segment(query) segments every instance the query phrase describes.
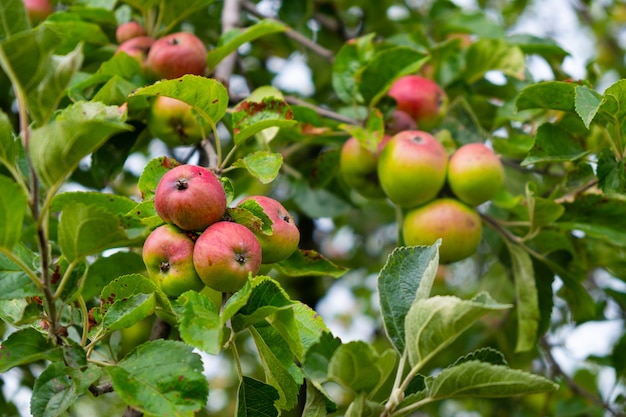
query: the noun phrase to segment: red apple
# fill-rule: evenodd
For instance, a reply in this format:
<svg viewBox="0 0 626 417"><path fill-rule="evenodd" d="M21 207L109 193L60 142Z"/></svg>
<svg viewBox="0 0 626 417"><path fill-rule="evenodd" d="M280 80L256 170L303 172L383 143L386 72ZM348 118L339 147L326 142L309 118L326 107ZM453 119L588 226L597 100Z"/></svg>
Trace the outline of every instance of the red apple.
<svg viewBox="0 0 626 417"><path fill-rule="evenodd" d="M382 150L391 137L390 135L385 135L379 144L376 152L373 152L361 144L356 138L352 137L346 140L342 146L340 156L340 172L347 185L364 197L372 199L380 198L384 198L385 194L380 185L377 169L379 155Z"/></svg>
<svg viewBox="0 0 626 417"><path fill-rule="evenodd" d="M453 198L443 198L434 200L424 205L408 211L404 218L402 231L405 244L410 246L419 245L433 245L437 239L442 238L441 245L439 249L440 262L444 264L455 262L468 257L476 251L481 240L482 234L482 225L480 217L476 210Z"/></svg>
<svg viewBox="0 0 626 417"><path fill-rule="evenodd" d="M154 42L153 38L146 36L138 36L130 39L120 44L117 48L115 53L124 52L138 61L142 67L142 71L145 71L146 65L146 59L149 51Z"/></svg>
<svg viewBox="0 0 626 417"><path fill-rule="evenodd" d="M52 4L49 0L23 0L24 6L32 24L36 25L36 24L40 23L45 20L48 16L54 12L54 8Z"/></svg>
<svg viewBox="0 0 626 417"><path fill-rule="evenodd" d="M481 204L493 198L501 187L504 180L504 170L500 158L488 147L482 143L472 143L461 146L450 156L447 178L448 184L456 197L467 204L474 206Z"/></svg>
<svg viewBox="0 0 626 417"><path fill-rule="evenodd" d="M180 100L164 96L157 96L153 101L150 107L147 117L147 126L154 137L158 138L168 145L172 147L196 144L203 139L205 131L199 117L190 105Z"/></svg>
<svg viewBox="0 0 626 417"><path fill-rule="evenodd" d="M398 78L392 85L387 94L397 101L397 109L405 112L412 116L416 122L420 130L430 131L439 126L443 120L447 112L448 98L445 92L438 84L431 80L417 75L409 75Z"/></svg>
<svg viewBox="0 0 626 417"><path fill-rule="evenodd" d="M386 127L386 132L390 135L394 135L402 131L409 130L417 130L418 126L416 122L413 117L406 112L401 110L395 110L392 114L391 118L388 121Z"/></svg>
<svg viewBox="0 0 626 417"><path fill-rule="evenodd" d="M260 268L262 260L262 251L259 242L253 233L246 227L237 223L225 221L220 221L209 226L197 239L193 255L193 260L196 271L206 286L220 292L230 293L239 290L246 282L250 275L255 276Z"/></svg>
<svg viewBox="0 0 626 417"><path fill-rule="evenodd" d="M194 241L185 232L170 224L165 224L153 230L144 243L142 250L142 256L149 275L168 297L176 297L188 290L200 290L205 286L195 270L193 263Z"/></svg>
<svg viewBox="0 0 626 417"><path fill-rule="evenodd" d="M278 262L289 257L297 248L300 240L300 233L291 215L280 202L270 197L258 195L248 197L241 201L237 206L245 206L248 201L252 200L256 201L272 222L272 234L266 234L259 230L251 230L259 241L262 251L262 264L268 264Z"/></svg>
<svg viewBox="0 0 626 417"><path fill-rule="evenodd" d="M206 168L193 165L179 165L164 174L157 185L154 202L156 212L165 222L174 224L185 231L201 231L221 219L225 212L227 201L225 191L219 179L213 172Z"/></svg>
<svg viewBox="0 0 626 417"><path fill-rule="evenodd" d="M148 35L145 29L138 21L130 21L119 25L116 29L116 39L118 44L121 44L130 39L138 37Z"/></svg>
<svg viewBox="0 0 626 417"><path fill-rule="evenodd" d="M403 131L393 136L382 150L378 162L377 171L382 189L390 200L401 207L413 207L427 202L435 198L445 184L448 159L446 151L442 144L429 133L415 130L416 131Z"/></svg>
<svg viewBox="0 0 626 417"><path fill-rule="evenodd" d="M147 61L147 66L156 79L171 79L178 78L186 74L204 75L206 68L206 60L207 52L206 48L200 39L191 33L185 32L179 32L167 35L155 41L148 54Z"/></svg>

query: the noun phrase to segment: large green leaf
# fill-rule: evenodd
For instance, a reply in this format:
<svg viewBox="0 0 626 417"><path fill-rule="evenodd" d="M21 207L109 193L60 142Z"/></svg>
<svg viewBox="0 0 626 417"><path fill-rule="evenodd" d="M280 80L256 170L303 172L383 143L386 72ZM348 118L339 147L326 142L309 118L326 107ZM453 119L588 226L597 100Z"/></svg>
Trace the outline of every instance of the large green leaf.
<svg viewBox="0 0 626 417"><path fill-rule="evenodd" d="M77 102L61 111L51 123L34 130L30 136L29 149L33 167L42 182L49 187L58 186L77 166L82 159L101 146L108 138L117 133L130 130L131 126L125 123L125 113L120 112L118 106L109 106L96 102Z"/></svg>
<svg viewBox="0 0 626 417"><path fill-rule="evenodd" d="M438 244L430 246L406 247L396 248L389 256L385 265L380 272L378 279L378 288L382 315L387 335L398 352L403 352L405 347L405 317L418 295L418 288L420 288L419 298L428 298L438 267Z"/></svg>
<svg viewBox="0 0 626 417"><path fill-rule="evenodd" d="M0 174L0 246L10 251L19 240L24 226L23 223L28 205L28 199L23 188L11 179Z"/></svg>
<svg viewBox="0 0 626 417"><path fill-rule="evenodd" d="M106 370L110 377L115 391L125 403L142 412L153 416L172 417L191 417L205 405L208 397L208 382L202 373L203 367L201 357L192 351L192 347L181 342L169 340L155 340L140 345L125 358L116 365L107 367Z"/></svg>
<svg viewBox="0 0 626 417"><path fill-rule="evenodd" d="M274 404L279 398L279 393L274 387L252 378L243 376L238 389L237 406L237 417L277 417L279 413Z"/></svg>
<svg viewBox="0 0 626 417"><path fill-rule="evenodd" d="M577 85L571 82L553 81L549 81L528 85L520 93L516 101L518 110L537 109L548 109L568 111L575 111L576 95Z"/></svg>
<svg viewBox="0 0 626 417"><path fill-rule="evenodd" d="M525 66L526 59L523 53L519 47L512 45L503 39L490 39L484 38L478 40L468 48L466 60L466 68L462 76L467 83L471 84L481 79L488 71L497 70L502 72L506 75L520 79L524 79L526 64Z"/></svg>
<svg viewBox="0 0 626 417"><path fill-rule="evenodd" d="M38 377L35 382L31 399L31 405L30 409L33 417L59 417L64 416L69 408L78 398L77 388L68 374L69 368L62 362L52 362Z"/></svg>
<svg viewBox="0 0 626 417"><path fill-rule="evenodd" d="M352 104L362 102L363 99L359 91L358 76L363 70L363 68L371 58L374 52L373 40L376 35L372 33L349 41L345 43L336 55L332 70L332 84L335 92L340 99L346 103Z"/></svg>
<svg viewBox="0 0 626 417"><path fill-rule="evenodd" d="M298 249L286 259L281 261L273 266L284 274L291 277L306 276L328 276L338 278L342 276L346 273L347 269L334 263L315 250L310 250Z"/></svg>
<svg viewBox="0 0 626 417"><path fill-rule="evenodd" d="M436 354L445 348L476 321L486 313L510 308L512 306L496 303L487 293L481 293L470 300L463 300L454 296L436 296L425 299L416 299L406 316L405 324L406 340L406 348L408 352L409 361L412 366L422 366Z"/></svg>
<svg viewBox="0 0 626 417"><path fill-rule="evenodd" d="M23 31L28 30L30 26L23 0L5 0L0 3L0 41L17 33Z"/></svg>
<svg viewBox="0 0 626 417"><path fill-rule="evenodd" d="M6 338L2 343L0 349L0 374L16 366L26 364L42 360L61 361L63 356L61 348L55 345L41 333L33 328L24 328L13 333Z"/></svg>
<svg viewBox="0 0 626 417"><path fill-rule="evenodd" d="M565 162L577 160L590 153L581 147L567 131L555 125L549 123L545 123L540 126L537 131L534 145L528 155L521 163L523 166L543 162Z"/></svg>
<svg viewBox="0 0 626 417"><path fill-rule="evenodd" d="M33 282L22 268L5 254L0 253L0 300L4 300L23 299L30 296L40 296L42 293L40 288ZM27 265L32 265L35 261L37 255L21 243L15 245L12 251L14 256L21 260Z"/></svg>
<svg viewBox="0 0 626 417"><path fill-rule="evenodd" d="M108 332L125 328L128 328L154 313L156 302L156 297L152 294L136 294L116 300L108 309L103 317L102 326Z"/></svg>
<svg viewBox="0 0 626 417"><path fill-rule="evenodd" d="M182 340L186 343L210 354L219 354L224 340L224 326L220 319L218 311L212 301L204 295L194 291L187 291L178 298L178 301L183 307L180 319L180 324L179 329Z"/></svg>

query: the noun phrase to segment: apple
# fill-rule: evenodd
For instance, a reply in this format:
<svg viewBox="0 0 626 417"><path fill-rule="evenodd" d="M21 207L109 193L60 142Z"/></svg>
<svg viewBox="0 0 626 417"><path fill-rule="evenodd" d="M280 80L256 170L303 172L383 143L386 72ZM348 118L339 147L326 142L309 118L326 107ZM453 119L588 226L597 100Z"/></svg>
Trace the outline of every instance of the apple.
<svg viewBox="0 0 626 417"><path fill-rule="evenodd" d="M262 263L265 264L275 263L287 258L297 249L300 239L300 233L291 215L279 201L270 197L259 195L244 198L237 206L245 206L246 202L252 200L256 201L272 222L272 234L266 234L260 230L251 230L259 241L262 251Z"/></svg>
<svg viewBox="0 0 626 417"><path fill-rule="evenodd" d="M435 198L445 184L448 158L445 148L436 138L427 132L416 130L399 132L389 140L381 152L378 160L377 171L381 187L390 200L401 207L413 207L427 202Z"/></svg>
<svg viewBox="0 0 626 417"><path fill-rule="evenodd" d="M171 223L186 231L202 231L212 224L220 220L225 213L227 201L225 190L217 176L207 168L194 165L185 164L174 167L163 175L156 188L154 202L156 213L167 223Z"/></svg>
<svg viewBox="0 0 626 417"><path fill-rule="evenodd" d="M54 7L50 1L51 0L23 0L23 3L30 20L32 24L36 24L40 23L45 20L48 16L54 12Z"/></svg>
<svg viewBox="0 0 626 417"><path fill-rule="evenodd" d="M207 51L205 46L199 38L192 33L184 32L177 32L165 36L156 40L150 49L147 58L147 66L151 74L157 79L171 79L178 78L186 74L204 75L206 68L206 61Z"/></svg>
<svg viewBox="0 0 626 417"><path fill-rule="evenodd" d="M176 297L188 290L200 290L205 286L197 274L193 263L194 241L187 233L170 224L165 224L158 227L151 232L145 241L142 250L142 256L150 278L158 285L167 296Z"/></svg>
<svg viewBox="0 0 626 417"><path fill-rule="evenodd" d="M467 204L474 206L481 204L493 198L501 187L504 181L504 169L500 158L487 146L482 143L471 143L459 147L451 156L449 160L447 179L449 187L456 197Z"/></svg>
<svg viewBox="0 0 626 417"><path fill-rule="evenodd" d="M418 126L416 122L413 117L406 112L401 110L395 109L392 114L386 125L386 132L392 136L402 131L409 130L417 130Z"/></svg>
<svg viewBox="0 0 626 417"><path fill-rule="evenodd" d="M146 61L148 53L150 49L154 42L154 38L147 36L138 36L130 39L120 44L116 49L116 54L123 52L127 54L137 60L141 66L144 73L146 70Z"/></svg>
<svg viewBox="0 0 626 417"><path fill-rule="evenodd" d="M173 147L196 144L204 138L204 132L203 125L199 117L190 105L180 100L174 98L163 96L157 96L151 103L147 116L147 127L154 137L157 137L169 146Z"/></svg>
<svg viewBox="0 0 626 417"><path fill-rule="evenodd" d="M220 292L231 293L241 289L251 275L256 275L261 267L262 257L262 250L259 242L253 233L246 227L238 223L226 221L220 221L209 226L197 239L193 254L193 262L196 270L201 279L207 287Z"/></svg>
<svg viewBox="0 0 626 417"><path fill-rule="evenodd" d="M377 151L373 152L361 144L355 137L351 137L346 140L342 146L340 156L340 163L339 167L342 177L348 186L364 197L372 199L383 198L386 196L380 185L377 169L378 161L380 153L391 137L390 135L384 135L382 141L378 144Z"/></svg>
<svg viewBox="0 0 626 417"><path fill-rule="evenodd" d="M448 105L448 98L446 93L437 83L430 79L417 75L408 75L399 78L393 83L387 94L397 101L397 109L405 112L412 116L416 122L419 129L425 131L430 131L439 126L442 122L446 114Z"/></svg>
<svg viewBox="0 0 626 417"><path fill-rule="evenodd" d="M481 240L482 234L482 225L480 217L476 210L453 198L441 198L432 201L422 206L407 211L404 218L402 231L404 242L407 246L426 245L433 245L438 238L442 239L439 251L440 262L444 264L455 262L468 257L476 251Z"/></svg>
<svg viewBox="0 0 626 417"><path fill-rule="evenodd" d="M121 44L130 39L138 37L148 35L145 29L138 21L130 21L121 24L116 28L116 32L115 34L117 43Z"/></svg>

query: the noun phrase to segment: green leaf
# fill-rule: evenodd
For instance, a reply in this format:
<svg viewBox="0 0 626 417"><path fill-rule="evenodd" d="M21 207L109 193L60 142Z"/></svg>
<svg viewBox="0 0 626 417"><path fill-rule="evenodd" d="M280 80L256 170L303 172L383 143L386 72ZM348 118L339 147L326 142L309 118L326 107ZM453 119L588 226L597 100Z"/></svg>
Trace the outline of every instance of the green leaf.
<svg viewBox="0 0 626 417"><path fill-rule="evenodd" d="M466 355L457 359L452 366L456 366L469 361L478 361L485 362L496 365L500 365L509 366L503 354L499 351L489 347L484 347L486 348L481 348Z"/></svg>
<svg viewBox="0 0 626 417"><path fill-rule="evenodd" d="M272 265L283 274L291 277L308 276L329 276L334 278L338 278L344 275L347 270L346 268L335 264L326 258L320 253L314 250L297 249L289 258Z"/></svg>
<svg viewBox="0 0 626 417"><path fill-rule="evenodd" d="M202 361L199 355L192 352L192 347L181 342L168 340L156 340L141 344L124 359L117 364L106 368L113 384L113 388L125 403L142 412L154 416L191 417L205 405L208 397L208 382L202 373L203 369Z"/></svg>
<svg viewBox="0 0 626 417"><path fill-rule="evenodd" d="M214 355L219 353L224 341L224 328L220 319L219 314L215 306L211 300L202 294L192 291L187 291L178 298L178 302L183 306L179 328L180 336L184 342L203 351Z"/></svg>
<svg viewBox="0 0 626 417"><path fill-rule="evenodd" d="M24 225L23 223L28 205L28 199L23 188L18 185L15 181L8 177L0 174L0 246L10 251L20 239Z"/></svg>
<svg viewBox="0 0 626 417"><path fill-rule="evenodd" d="M269 277L263 276L256 276L252 282L252 290L245 306L240 309L236 316L233 317L233 328L238 331L262 320L279 310L290 308L294 304L279 283Z"/></svg>
<svg viewBox="0 0 626 417"><path fill-rule="evenodd" d="M176 26L176 25L195 13L207 8L215 2L215 0L188 0L184 2L172 1L161 2L162 8L161 13L163 16L163 23L170 29ZM153 4L151 3L159 4L159 1L145 0L131 0L134 2L140 2L148 4ZM144 10L148 10L149 8L144 8Z"/></svg>
<svg viewBox="0 0 626 417"><path fill-rule="evenodd" d="M135 294L125 298L119 299L108 308L103 318L102 326L108 332L129 327L154 313L155 307L155 298L154 294Z"/></svg>
<svg viewBox="0 0 626 417"><path fill-rule="evenodd" d="M14 167L14 162L17 156L17 151L18 143L13 130L13 126L9 117L4 111L0 110L0 161L8 167Z"/></svg>
<svg viewBox="0 0 626 417"><path fill-rule="evenodd" d="M429 397L436 400L445 398L478 397L499 398L525 394L548 392L557 389L558 385L545 378L519 370L509 368L502 365L497 365L476 361L469 361L456 366L444 369L437 376L425 378Z"/></svg>
<svg viewBox="0 0 626 417"><path fill-rule="evenodd" d="M247 376L243 376L238 389L237 406L237 417L277 417L280 413L273 404L280 398L278 391L272 386Z"/></svg>
<svg viewBox="0 0 626 417"><path fill-rule="evenodd" d="M597 92L585 86L580 86L576 88L575 105L575 109L587 128L589 127L600 107L602 100L602 96Z"/></svg>
<svg viewBox="0 0 626 417"><path fill-rule="evenodd" d="M75 386L68 374L68 369L63 362L52 362L38 377L35 382L31 399L31 412L34 417L58 417L66 415L66 412L74 403L78 398L78 394Z"/></svg>
<svg viewBox="0 0 626 417"><path fill-rule="evenodd" d="M326 393L321 391L312 383L307 383L306 388L306 400L301 417L325 417L330 413L336 411L337 407L335 403L328 397Z"/></svg>
<svg viewBox="0 0 626 417"><path fill-rule="evenodd" d="M176 79L161 81L149 86L140 88L134 91L131 96L157 96L161 95L178 99L192 106L199 115L214 127L222 118L225 114L228 107L228 93L224 85L213 79L195 75L187 74L180 78Z"/></svg>
<svg viewBox="0 0 626 417"><path fill-rule="evenodd" d="M335 352L342 344L340 339L332 335L329 331L325 331L321 335L318 341L306 350L302 367L307 378L319 383L325 382L328 378L329 368L329 364Z"/></svg>
<svg viewBox="0 0 626 417"><path fill-rule="evenodd" d="M626 180L625 163L623 158L617 161L614 154L609 148L604 148L599 152L597 169L598 185L603 192L608 193L614 192L621 193L626 192Z"/></svg>
<svg viewBox="0 0 626 417"><path fill-rule="evenodd" d="M0 300L10 300L43 294L40 289L29 277L22 268L12 261L4 254L0 252ZM27 248L20 242L13 249L13 254L23 261L28 265L32 265L35 260L36 255L31 250Z"/></svg>
<svg viewBox="0 0 626 417"><path fill-rule="evenodd" d="M128 274L117 277L102 289L100 296L101 302L100 309L100 313L103 317L113 305L118 302L122 302L136 295L144 295L146 296L155 295L158 305L167 312L172 312L172 307L167 297L157 286L153 281L141 274Z"/></svg>
<svg viewBox="0 0 626 417"><path fill-rule="evenodd" d="M61 361L63 357L61 349L55 345L40 332L32 328L28 327L17 331L9 335L2 343L0 350L0 374L5 372L13 367L42 360Z"/></svg>
<svg viewBox="0 0 626 417"><path fill-rule="evenodd" d="M298 398L299 388L303 381L302 373L293 361L290 351L281 349L284 344L283 338L272 337L278 333L267 332L260 328L254 327L250 327L251 333L259 354L260 360L268 383L278 390L279 398L275 403L281 409L289 410L297 404Z"/></svg>
<svg viewBox="0 0 626 417"><path fill-rule="evenodd" d="M378 276L378 290L385 329L390 340L399 353L405 350L405 317L418 295L418 288L420 288L419 298L428 298L438 267L438 244L430 246L404 247L397 247L389 256L385 265Z"/></svg>
<svg viewBox="0 0 626 417"><path fill-rule="evenodd" d="M76 167L83 158L104 144L107 139L117 133L131 129L131 125L124 124L125 114L121 114L117 106L109 106L96 102L79 102L69 106L60 112L51 123L34 130L31 135L29 143L29 149L33 167L42 182L49 187L58 186Z"/></svg>
<svg viewBox="0 0 626 417"><path fill-rule="evenodd" d="M622 79L610 86L604 91L603 98L599 111L603 115L608 117L617 124L624 120L626 117L626 108L623 104L626 99L626 80Z"/></svg>
<svg viewBox="0 0 626 417"><path fill-rule="evenodd" d="M6 0L0 3L0 41L15 34L29 29L30 26L23 0Z"/></svg>
<svg viewBox="0 0 626 417"><path fill-rule="evenodd" d="M128 245L130 241L121 224L121 220L100 207L79 203L65 208L59 218L58 243L64 256L71 261L77 260L92 254L96 254L106 249Z"/></svg>
<svg viewBox="0 0 626 417"><path fill-rule="evenodd" d="M289 105L282 97L270 96L266 96L256 99L252 96L237 105L234 109L232 116L232 124L235 144L240 144L252 136L268 128L277 128L293 126L296 122L293 118L293 113Z"/></svg>
<svg viewBox="0 0 626 417"><path fill-rule="evenodd" d="M384 415L384 406L380 403L368 400L366 394L359 394L349 406L345 413L345 417L374 417Z"/></svg>
<svg viewBox="0 0 626 417"><path fill-rule="evenodd" d="M352 341L338 347L333 354L328 366L328 378L357 393L371 393L385 381L393 369L395 362L395 354L389 354L390 350L380 356L371 345L362 341Z"/></svg>
<svg viewBox="0 0 626 417"><path fill-rule="evenodd" d="M568 132L558 126L548 123L543 123L537 130L534 146L524 160L521 162L522 166L544 162L563 162L574 161L583 157L589 153L580 146Z"/></svg>
<svg viewBox="0 0 626 417"><path fill-rule="evenodd" d="M141 193L142 199L145 201L153 200L155 191L159 181L166 172L181 164L173 158L165 156L162 156L151 159L143 170L138 182L138 188Z"/></svg>
<svg viewBox="0 0 626 417"><path fill-rule="evenodd" d="M503 39L490 39L484 38L476 41L467 49L466 68L462 76L466 83L471 84L481 79L488 71L497 70L502 72L506 75L523 80L525 75L525 56L519 47L510 44Z"/></svg>
<svg viewBox="0 0 626 417"><path fill-rule="evenodd" d="M471 300L465 300L452 296L435 296L425 299L416 299L409 311L405 321L406 345L409 355L409 361L412 366L421 366L446 347L483 315L489 312L510 308L512 306L496 303L487 293L480 293Z"/></svg>
<svg viewBox="0 0 626 417"><path fill-rule="evenodd" d="M383 114L377 109L373 109L373 111L369 112L365 127L345 124L340 125L340 128L344 130L359 141L362 147L366 149L373 154L377 154L380 144L384 138L385 128Z"/></svg>
<svg viewBox="0 0 626 417"><path fill-rule="evenodd" d="M357 79L358 88L366 104L370 107L374 107L378 102L387 92L395 80L402 76L417 72L428 59L426 55L421 52L409 47L399 46L382 50L374 55L370 62L364 67L359 79Z"/></svg>
<svg viewBox="0 0 626 417"><path fill-rule="evenodd" d="M576 95L577 85L571 82L553 81L548 81L530 85L524 88L520 93L516 101L517 110L538 109L547 109L569 111L575 111L576 101Z"/></svg>
<svg viewBox="0 0 626 417"><path fill-rule="evenodd" d="M282 32L289 29L284 23L271 19L264 19L244 29L233 29L223 34L220 39L218 46L209 52L207 56L207 67L211 70L228 55L236 51L242 45L248 42L251 42L261 37L269 34Z"/></svg>
<svg viewBox="0 0 626 417"><path fill-rule="evenodd" d="M357 80L364 67L371 58L374 52L373 40L375 36L374 32L360 37L350 40L344 44L335 57L332 70L332 84L334 91L341 100L346 103L351 104L362 102L364 101L359 91L359 85Z"/></svg>
<svg viewBox="0 0 626 417"><path fill-rule="evenodd" d="M146 268L140 253L120 251L108 256L101 256L90 264L81 293L85 299L90 299L95 296L99 296L103 288L111 282L115 278L126 274L141 273L145 273Z"/></svg>
<svg viewBox="0 0 626 417"><path fill-rule="evenodd" d="M279 153L274 153L266 151L258 151L249 153L244 157L234 162L232 166L237 167L244 168L248 170L250 174L264 184L269 184L276 178L283 163L283 156Z"/></svg>
<svg viewBox="0 0 626 417"><path fill-rule="evenodd" d="M532 350L536 345L540 318L539 303L534 271L532 261L529 254L524 249L517 245L511 244L507 244L508 249L511 257L512 271L515 283L516 297L517 323L517 336L515 352L526 352Z"/></svg>
<svg viewBox="0 0 626 417"><path fill-rule="evenodd" d="M121 217L136 207L137 203L129 197L110 193L96 192L65 192L56 195L53 199L50 208L51 212L61 212L72 205L81 204L98 207L110 214Z"/></svg>

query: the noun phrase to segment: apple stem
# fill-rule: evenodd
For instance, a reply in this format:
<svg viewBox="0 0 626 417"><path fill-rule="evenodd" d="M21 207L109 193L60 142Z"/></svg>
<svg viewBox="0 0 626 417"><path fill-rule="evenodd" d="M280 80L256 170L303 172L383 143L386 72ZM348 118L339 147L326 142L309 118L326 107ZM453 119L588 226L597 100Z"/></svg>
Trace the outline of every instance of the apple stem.
<svg viewBox="0 0 626 417"><path fill-rule="evenodd" d="M188 180L184 178L181 178L176 181L176 185L175 186L176 190L181 191L186 190L188 187Z"/></svg>

